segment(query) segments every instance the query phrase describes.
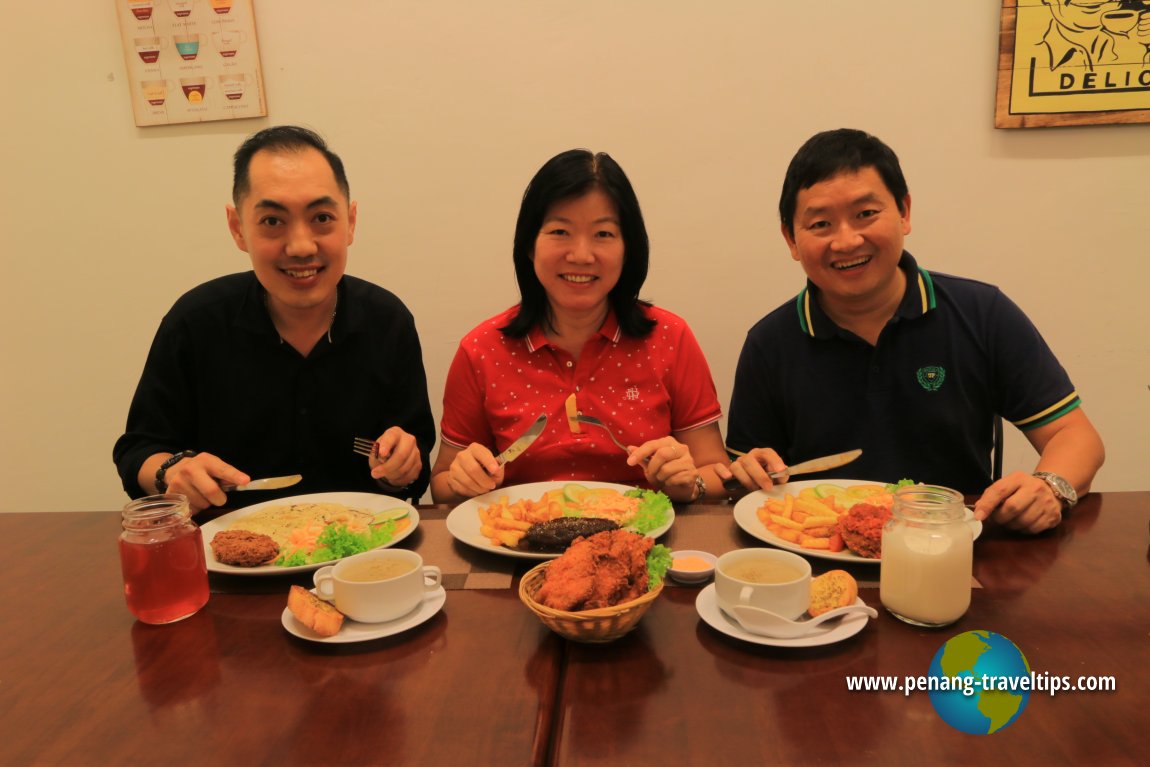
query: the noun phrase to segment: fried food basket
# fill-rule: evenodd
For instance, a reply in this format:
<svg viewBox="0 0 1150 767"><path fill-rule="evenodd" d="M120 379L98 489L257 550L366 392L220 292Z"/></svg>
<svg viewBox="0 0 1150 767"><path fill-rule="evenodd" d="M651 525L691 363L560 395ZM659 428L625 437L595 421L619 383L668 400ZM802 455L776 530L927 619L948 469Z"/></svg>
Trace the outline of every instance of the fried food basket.
<svg viewBox="0 0 1150 767"><path fill-rule="evenodd" d="M663 582L639 598L612 607L574 612L553 609L537 602L535 598L545 579L546 570L552 562L545 562L528 571L520 580L519 597L540 619L546 626L567 639L585 643L607 643L619 638L634 629L663 589Z"/></svg>

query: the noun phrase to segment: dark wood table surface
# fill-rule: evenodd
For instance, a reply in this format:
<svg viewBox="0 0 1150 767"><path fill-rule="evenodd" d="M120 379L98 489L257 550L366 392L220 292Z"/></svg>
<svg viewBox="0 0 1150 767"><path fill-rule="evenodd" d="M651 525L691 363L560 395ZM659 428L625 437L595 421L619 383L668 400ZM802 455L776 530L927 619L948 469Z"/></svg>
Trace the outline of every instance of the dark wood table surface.
<svg viewBox="0 0 1150 767"><path fill-rule="evenodd" d="M679 767L721 765L916 765L1147 764L1150 735L1150 491L1088 495L1057 531L1030 539L988 526L975 545L974 574L981 587L973 590L971 610L957 623L941 629L922 629L901 623L880 608L876 564L850 568L864 586L859 595L881 613L861 633L838 644L815 648L779 648L754 645L723 635L701 621L695 609L696 589L668 587L634 633L607 647L568 645L553 742L554 765L650 765L665 761ZM1005 636L1019 647L1033 671L1059 676L1113 676L1118 687L1115 692L1032 693L1026 708L1014 724L989 736L970 736L950 727L935 713L927 693L847 692L847 675L926 676L932 658L948 638L970 630L988 630ZM689 518L678 520L662 542L674 548L697 548L717 553L760 544L726 519L730 513L721 507L700 507L694 513L715 516L716 525ZM824 560L811 559L816 574L835 565Z"/></svg>
<svg viewBox="0 0 1150 767"><path fill-rule="evenodd" d="M937 631L912 628L883 613L855 637L822 648L771 648L727 638L701 621L694 607L699 588L668 586L633 634L606 646L567 643L548 631L519 601L514 588L449 590L443 612L408 633L358 644L318 645L291 636L280 626L288 585L310 577L213 578L209 605L186 621L158 628L137 623L124 606L116 545L120 517L114 512L0 514L0 534L12 546L0 595L0 765L208 764L227 765L527 765L914 764L1142 764L1150 730L1148 650L1150 646L1150 492L1091 494L1058 531L1029 540L989 527L975 546L976 589L970 611L958 624ZM1086 675L1115 677L1116 692L1033 693L1018 722L991 736L968 736L953 729L936 715L926 694L847 692L847 675L925 676L931 658L946 639L973 628L999 632L1019 645L1034 671L1075 678ZM685 508L662 542L674 548L702 548L716 553L761 543L736 528L729 505L705 504ZM532 562L505 561L451 541L455 555L491 569L525 570ZM401 545L420 551L443 551L445 529L424 524ZM867 602L878 607L877 565L853 567ZM423 520L443 520L444 507L420 507ZM831 564L813 559L817 572Z"/></svg>

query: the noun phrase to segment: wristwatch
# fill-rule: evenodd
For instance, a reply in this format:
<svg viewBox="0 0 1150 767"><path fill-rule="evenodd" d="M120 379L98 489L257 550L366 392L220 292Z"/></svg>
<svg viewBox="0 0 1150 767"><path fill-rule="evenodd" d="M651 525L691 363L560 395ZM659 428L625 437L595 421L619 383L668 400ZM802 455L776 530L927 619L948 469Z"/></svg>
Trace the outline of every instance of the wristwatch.
<svg viewBox="0 0 1150 767"><path fill-rule="evenodd" d="M1071 484L1064 478L1054 473L1042 471L1037 471L1032 475L1043 480L1048 484L1056 498L1062 503L1064 510L1068 511L1075 506L1078 500L1077 492Z"/></svg>
<svg viewBox="0 0 1150 767"><path fill-rule="evenodd" d="M183 459L192 457L198 454L193 450L185 450L175 453L165 460L157 470L155 477L155 482L158 493L165 493L168 487L165 479L166 471Z"/></svg>
<svg viewBox="0 0 1150 767"><path fill-rule="evenodd" d="M706 484L701 475L696 475L695 482L695 491L690 501L690 502L694 502L704 498L707 490Z"/></svg>

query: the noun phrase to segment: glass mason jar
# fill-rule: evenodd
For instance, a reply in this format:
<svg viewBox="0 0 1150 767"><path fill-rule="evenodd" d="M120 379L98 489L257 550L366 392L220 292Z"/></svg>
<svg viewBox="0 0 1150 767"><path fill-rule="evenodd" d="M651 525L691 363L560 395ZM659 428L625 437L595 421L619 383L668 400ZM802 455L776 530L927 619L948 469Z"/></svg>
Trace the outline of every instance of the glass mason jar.
<svg viewBox="0 0 1150 767"><path fill-rule="evenodd" d="M191 616L207 603L209 590L205 556L200 528L191 520L190 508L185 496L178 494L145 496L127 504L122 513L122 532L118 541L127 607L141 622L152 624L166 624Z"/></svg>
<svg viewBox="0 0 1150 767"><path fill-rule="evenodd" d="M926 485L900 487L895 494L891 517L883 529L880 580L880 601L890 613L907 623L929 627L945 626L958 620L968 610L971 598L973 531L964 518L965 510L961 494L949 488Z"/></svg>

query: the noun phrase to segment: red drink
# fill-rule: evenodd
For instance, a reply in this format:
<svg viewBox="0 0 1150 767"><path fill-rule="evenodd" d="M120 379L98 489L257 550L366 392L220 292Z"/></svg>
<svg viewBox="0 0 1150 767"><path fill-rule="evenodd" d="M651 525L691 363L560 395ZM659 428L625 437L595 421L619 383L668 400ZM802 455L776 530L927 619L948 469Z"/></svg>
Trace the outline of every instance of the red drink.
<svg viewBox="0 0 1150 767"><path fill-rule="evenodd" d="M124 530L119 543L125 598L129 609L140 621L151 624L169 623L188 617L198 611L208 601L209 591L205 556L200 529L188 519L186 500L181 507L154 509L161 505L154 497L129 504L129 508L151 500L153 509L124 515Z"/></svg>

